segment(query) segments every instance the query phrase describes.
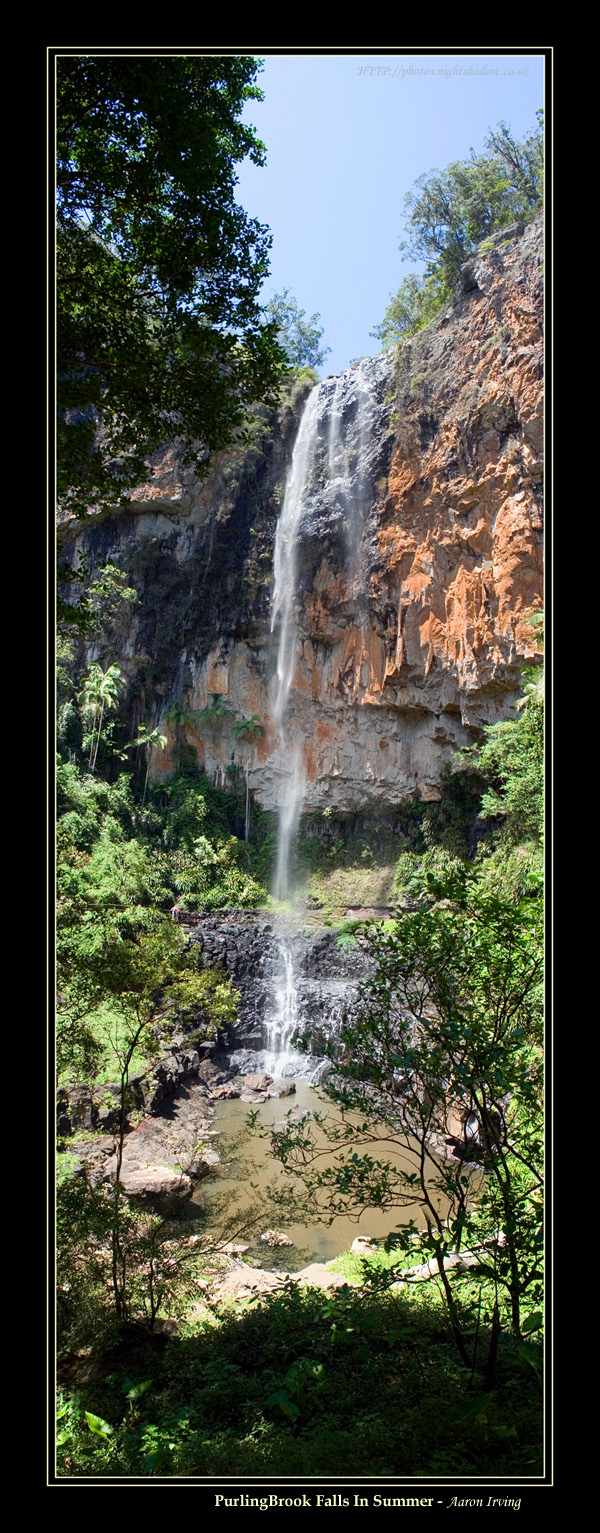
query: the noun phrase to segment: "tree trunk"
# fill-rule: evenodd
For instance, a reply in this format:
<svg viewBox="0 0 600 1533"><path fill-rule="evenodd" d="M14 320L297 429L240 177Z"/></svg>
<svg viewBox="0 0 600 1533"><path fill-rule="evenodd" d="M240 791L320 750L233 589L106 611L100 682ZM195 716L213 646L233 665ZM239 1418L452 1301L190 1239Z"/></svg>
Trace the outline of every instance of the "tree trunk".
<svg viewBox="0 0 600 1533"><path fill-rule="evenodd" d="M104 699L102 705L98 729L98 733L96 742L96 746L92 768L92 775L94 774L98 750L101 732L104 708Z"/></svg>
<svg viewBox="0 0 600 1533"><path fill-rule="evenodd" d="M121 1221L120 1217L121 1189L120 1179L122 1166L125 1131L126 1099L126 1091L128 1075L128 1065L121 1073L120 1088L119 1120L112 1231L112 1275L115 1310L119 1319L125 1319L127 1314L126 1297L126 1260L121 1241Z"/></svg>
<svg viewBox="0 0 600 1533"><path fill-rule="evenodd" d="M450 1283L445 1269L443 1256L438 1249L436 1253L436 1258L454 1338L461 1359L466 1368L470 1371L472 1367L472 1362L467 1350L458 1318Z"/></svg>
<svg viewBox="0 0 600 1533"><path fill-rule="evenodd" d="M494 1306L488 1355L484 1372L484 1388L486 1392L492 1390L495 1384L498 1342L501 1328L499 1318L497 1297Z"/></svg>
<svg viewBox="0 0 600 1533"><path fill-rule="evenodd" d="M148 783L150 764L151 755L151 751L148 749L148 754L147 769L145 781L143 797L142 802L142 809L144 806L145 802Z"/></svg>
<svg viewBox="0 0 600 1533"><path fill-rule="evenodd" d="M92 727L90 749L88 765L91 771L92 769L92 763L94 755L94 749L96 729L96 719L94 713L92 716Z"/></svg>

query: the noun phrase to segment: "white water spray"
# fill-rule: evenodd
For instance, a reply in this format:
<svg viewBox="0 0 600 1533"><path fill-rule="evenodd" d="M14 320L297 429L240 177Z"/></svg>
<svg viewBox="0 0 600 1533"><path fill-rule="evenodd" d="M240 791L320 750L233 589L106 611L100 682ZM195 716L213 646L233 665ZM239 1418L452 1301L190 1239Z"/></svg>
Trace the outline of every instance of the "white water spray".
<svg viewBox="0 0 600 1533"><path fill-rule="evenodd" d="M286 1075L290 1070L296 1074L299 1057L298 1053L291 1048L291 1041L296 1030L298 1019L298 1004L292 950L285 938L279 940L279 957L281 961L281 970L275 985L273 1011L269 1020L267 1049L264 1056L264 1067L267 1072L277 1077Z"/></svg>
<svg viewBox="0 0 600 1533"><path fill-rule="evenodd" d="M274 590L271 632L279 621L277 664L277 688L273 711L279 737L279 771L281 784L277 862L273 893L281 902L293 898L290 863L305 791L302 739L290 729L288 705L297 652L298 535L302 518L308 507L311 482L316 467L320 472L322 502L341 517L346 563L352 574L353 596L358 595L361 536L367 502L366 444L375 403L368 373L362 365L335 381L334 386L318 385L309 394L301 420L276 533L274 563ZM277 971L273 983L273 1002L269 1018L265 1068L273 1075L310 1073L309 1060L291 1050L291 1042L298 1025L298 991L294 971L293 932L282 931L279 937ZM319 442L319 405L323 403L323 390L329 406L328 428Z"/></svg>
<svg viewBox="0 0 600 1533"><path fill-rule="evenodd" d="M351 393L347 374L336 379L331 405L328 438L328 455L327 460L330 490L343 516L344 540L347 566L351 569L355 587L358 582L360 543L366 508L367 488L365 469L366 443L374 403L367 374L362 363L351 373ZM352 447L348 450L348 432L344 425L344 405L353 404L352 395L355 399L353 420Z"/></svg>
<svg viewBox="0 0 600 1533"><path fill-rule="evenodd" d="M279 813L278 853L274 892L276 899L284 900L290 897L290 852L297 829L304 792L304 781L302 769L302 741L289 739L286 724L286 710L293 675L297 640L295 605L297 574L297 536L304 505L304 493L313 464L317 434L319 384L311 392L304 409L295 446L282 509L276 531L274 570L275 578L271 632L279 618L280 623L277 662L277 690L274 708L274 716L279 733L280 767L284 784Z"/></svg>
<svg viewBox="0 0 600 1533"><path fill-rule="evenodd" d="M297 536L304 506L304 493L312 471L317 437L319 385L308 396L301 420L276 533L274 564L274 590L271 632L279 619L277 666L277 690L273 712L279 735L280 770L283 787L279 810L278 846L274 890L275 898L284 902L291 896L290 858L297 831L305 786L302 765L302 740L290 738L286 712L294 669L297 639L295 608L297 576ZM272 1009L269 1017L265 1067L268 1073L279 1076L291 1071L297 1074L299 1057L291 1048L291 1040L297 1027L298 1007L292 944L288 934L282 934L278 941L278 971L274 979Z"/></svg>

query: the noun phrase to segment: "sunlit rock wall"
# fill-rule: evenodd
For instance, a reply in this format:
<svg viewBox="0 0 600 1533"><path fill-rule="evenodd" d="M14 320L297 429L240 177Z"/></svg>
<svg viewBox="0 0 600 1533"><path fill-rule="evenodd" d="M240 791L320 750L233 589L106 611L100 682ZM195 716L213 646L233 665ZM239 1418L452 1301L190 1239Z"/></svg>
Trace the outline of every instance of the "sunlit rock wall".
<svg viewBox="0 0 600 1533"><path fill-rule="evenodd" d="M538 223L496 239L463 267L458 298L430 326L392 353L358 365L320 385L318 433L300 526L296 599L296 662L290 695L287 736L302 739L307 807L350 809L372 802L395 803L408 796L437 797L441 766L457 747L480 738L483 725L512 715L523 663L537 654L526 620L542 603L542 236ZM130 723L159 723L170 741L167 752L153 756L155 778L171 773L184 740L210 773L223 775L233 760L249 771L251 786L265 808L279 803L286 770L272 718L277 638L270 630L274 535L306 386L300 383L278 413L257 410L252 443L221 459L202 485L182 465L175 445L156 457L148 483L135 492L130 507L65 530L66 546L86 548L91 567L110 556L128 572L142 599L119 650L129 681ZM233 724L258 715L266 733L254 741L235 741ZM229 710L211 723L197 716L217 694ZM181 705L179 723L165 722L164 711L174 699Z"/></svg>

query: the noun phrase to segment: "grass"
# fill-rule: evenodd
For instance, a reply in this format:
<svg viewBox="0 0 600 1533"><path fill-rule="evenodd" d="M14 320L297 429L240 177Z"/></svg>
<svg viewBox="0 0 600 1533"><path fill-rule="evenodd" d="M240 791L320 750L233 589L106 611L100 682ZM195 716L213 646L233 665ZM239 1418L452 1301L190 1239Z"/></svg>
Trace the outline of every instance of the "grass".
<svg viewBox="0 0 600 1533"><path fill-rule="evenodd" d="M387 905L390 901L395 865L386 863L376 867L368 867L360 864L348 867L337 867L328 872L321 871L311 873L306 894L320 901L321 908L311 912L311 918L317 924L327 918L342 919L348 908Z"/></svg>
<svg viewBox="0 0 600 1533"><path fill-rule="evenodd" d="M103 1054L94 1072L94 1088L118 1081L120 1070L117 1051L124 1047L126 1036L126 1025L121 1013L105 1003L89 1013L87 1020L90 1030L103 1048ZM141 1048L136 1048L129 1065L129 1076L147 1069L152 1063L154 1055ZM77 1080L78 1076L74 1069L62 1071L58 1081L58 1086L65 1086ZM107 1097L105 1105L114 1105L112 1099Z"/></svg>

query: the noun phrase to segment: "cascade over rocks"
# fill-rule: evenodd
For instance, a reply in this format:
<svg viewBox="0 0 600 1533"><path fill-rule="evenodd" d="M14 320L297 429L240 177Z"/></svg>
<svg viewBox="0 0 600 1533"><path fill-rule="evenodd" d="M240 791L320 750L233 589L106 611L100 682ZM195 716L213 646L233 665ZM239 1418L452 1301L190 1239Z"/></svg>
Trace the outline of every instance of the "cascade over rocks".
<svg viewBox="0 0 600 1533"><path fill-rule="evenodd" d="M479 739L483 726L511 716L524 662L537 653L526 619L542 601L542 226L538 219L523 230L517 224L469 258L455 299L428 327L387 355L364 361L318 387L307 453L307 482L297 532L295 589L290 611L293 635L285 736L301 743L304 808L350 811L369 803L388 804L410 797L437 798L441 767L455 749ZM91 570L110 557L126 572L142 598L123 641L119 662L130 681L152 666L153 700L164 708L176 698L188 716L178 729L160 714L157 721L169 744L153 756L151 774L157 782L174 770L182 739L196 750L200 763L221 782L232 759L248 771L250 788L263 808L280 806L287 773L275 711L279 683L270 631L275 534L306 388L299 381L278 412L256 411L253 442L219 459L203 484L183 465L176 443L154 456L147 483L135 490L128 507L61 527L65 548L86 552ZM207 706L212 695L223 697L230 711L217 731L189 719ZM231 734L235 718L259 716L266 732L249 747Z"/></svg>
<svg viewBox="0 0 600 1533"><path fill-rule="evenodd" d="M190 933L189 943L200 945L206 963L219 962L227 971L240 995L237 1021L220 1035L218 1059L224 1068L241 1075L260 1074L261 1054L267 1049L267 1019L273 1004L273 985L280 961L280 946L274 924L249 912L230 911L202 916ZM329 1037L337 1033L355 998L358 981L367 974L367 959L360 947L340 950L334 932L310 934L291 928L285 935L292 956L299 1032L306 1032L309 1026ZM314 1073L315 1061L308 1055L285 1070L286 1075ZM285 1094L277 1080L270 1089Z"/></svg>

